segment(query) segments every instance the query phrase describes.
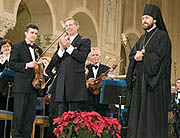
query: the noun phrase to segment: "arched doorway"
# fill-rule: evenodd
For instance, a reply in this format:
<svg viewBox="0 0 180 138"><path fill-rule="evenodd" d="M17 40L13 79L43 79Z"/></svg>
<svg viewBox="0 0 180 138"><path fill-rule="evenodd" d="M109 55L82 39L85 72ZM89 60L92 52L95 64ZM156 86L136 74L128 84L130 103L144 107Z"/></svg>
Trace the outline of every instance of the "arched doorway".
<svg viewBox="0 0 180 138"><path fill-rule="evenodd" d="M16 43L24 39L24 26L29 23L34 23L38 25L40 30L40 35L46 36L47 35L52 35L53 31L53 24L51 12L47 3L46 0L22 0L18 6L18 8L16 18L16 24L14 30L9 30L5 37L6 38L10 39L13 43Z"/></svg>
<svg viewBox="0 0 180 138"><path fill-rule="evenodd" d="M83 36L87 37L91 39L91 45L92 47L96 47L97 45L97 34L93 23L91 19L87 14L82 12L79 12L74 15L72 16L80 22L80 24L79 33ZM91 28L91 30L88 29Z"/></svg>

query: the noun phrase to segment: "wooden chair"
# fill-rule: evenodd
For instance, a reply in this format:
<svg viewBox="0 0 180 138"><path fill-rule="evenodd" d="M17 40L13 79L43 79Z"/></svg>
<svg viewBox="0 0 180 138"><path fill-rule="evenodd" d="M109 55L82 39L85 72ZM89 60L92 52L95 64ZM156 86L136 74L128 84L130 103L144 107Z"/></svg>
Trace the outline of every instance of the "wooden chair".
<svg viewBox="0 0 180 138"><path fill-rule="evenodd" d="M8 120L12 121L13 119L13 112L5 110L0 110L0 120ZM10 134L10 138L12 137Z"/></svg>
<svg viewBox="0 0 180 138"><path fill-rule="evenodd" d="M48 127L49 125L49 117L47 116L45 116L45 102L43 98L43 111L42 115L38 115L36 116L33 124L33 128L31 138L35 138L35 126L38 125L40 126L40 138L44 138L44 127ZM13 112L5 110L0 110L0 120L11 120L12 122L13 118Z"/></svg>
<svg viewBox="0 0 180 138"><path fill-rule="evenodd" d="M42 98L37 99L41 102L42 102L43 106L42 104L43 108L43 110L42 115L36 115L33 125L33 128L31 138L35 138L35 126L38 125L40 126L40 138L44 138L44 127L48 127L49 125L49 117L47 116L45 116L45 102L44 98L40 99Z"/></svg>
<svg viewBox="0 0 180 138"><path fill-rule="evenodd" d="M0 110L0 120L13 120L13 112L4 110Z"/></svg>

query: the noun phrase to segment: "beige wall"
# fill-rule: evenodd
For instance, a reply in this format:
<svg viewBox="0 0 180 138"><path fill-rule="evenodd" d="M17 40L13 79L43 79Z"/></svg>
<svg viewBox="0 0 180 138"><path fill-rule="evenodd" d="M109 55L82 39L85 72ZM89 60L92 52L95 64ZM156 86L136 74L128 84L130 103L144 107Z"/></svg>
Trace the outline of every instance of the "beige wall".
<svg viewBox="0 0 180 138"><path fill-rule="evenodd" d="M124 60L121 64L117 70L116 68L115 74L122 74L126 72L128 63L128 56L129 52L127 48L122 47L122 43L121 34L123 33L128 34L130 40L131 48L143 32L141 25L141 18L143 7L145 3L152 3L157 5L161 8L168 31L172 41L172 55L173 63L176 62L177 68L177 73L176 77L180 77L180 57L178 54L180 50L178 41L180 37L180 26L178 25L180 21L180 15L178 11L179 10L180 0L174 0L172 1L168 0L37 0L0 0L0 24L1 22L0 36L4 36L10 39L14 42L17 42L23 39L23 26L29 22L32 22L38 24L40 28L40 34L39 43L44 50L52 41L52 40L62 32L62 28L60 22L70 15L76 18L80 21L80 29L79 31L83 36L90 37L92 41L92 46L98 46L102 51L102 57L101 62L106 63L110 57L111 59L108 65L111 65L119 60L120 56L124 58ZM172 65L172 82L174 81L175 75L174 70ZM49 51L49 53L53 53L56 48L56 46ZM12 27L15 30L11 30Z"/></svg>

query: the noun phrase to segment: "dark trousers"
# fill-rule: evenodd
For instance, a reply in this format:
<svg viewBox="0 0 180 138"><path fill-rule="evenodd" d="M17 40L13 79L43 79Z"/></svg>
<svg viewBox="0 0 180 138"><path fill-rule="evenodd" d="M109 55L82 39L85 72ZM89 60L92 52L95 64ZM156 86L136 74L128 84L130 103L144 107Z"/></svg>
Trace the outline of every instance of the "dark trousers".
<svg viewBox="0 0 180 138"><path fill-rule="evenodd" d="M88 101L84 102L82 105L82 110L85 111L90 112L94 111L99 113L99 114L103 116L107 116L108 111L109 109L108 110L108 105L106 104L101 104L99 103L100 99L100 95L95 95L91 93L93 92L87 91L89 92L88 95Z"/></svg>
<svg viewBox="0 0 180 138"><path fill-rule="evenodd" d="M58 117L57 103L55 101L55 93L53 93L52 95L51 93L51 98L49 104L49 133L48 138L56 138L55 134L53 132L54 128L53 123L53 119Z"/></svg>
<svg viewBox="0 0 180 138"><path fill-rule="evenodd" d="M74 111L81 110L82 101L76 101L70 102L72 101L66 101L66 97L63 97L63 101L61 102L57 102L58 117L62 117L60 116L65 112L70 111Z"/></svg>
<svg viewBox="0 0 180 138"><path fill-rule="evenodd" d="M30 138L32 131L33 122L36 114L36 111L37 93L33 91L31 94L14 94L14 112L13 117L12 134L13 138Z"/></svg>

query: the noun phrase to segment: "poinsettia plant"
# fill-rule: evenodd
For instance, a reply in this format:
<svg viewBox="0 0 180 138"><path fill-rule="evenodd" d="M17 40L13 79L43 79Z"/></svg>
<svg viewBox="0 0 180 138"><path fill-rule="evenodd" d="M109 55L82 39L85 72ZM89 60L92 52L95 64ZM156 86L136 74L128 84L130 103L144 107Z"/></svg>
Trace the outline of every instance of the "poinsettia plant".
<svg viewBox="0 0 180 138"><path fill-rule="evenodd" d="M55 118L53 123L56 127L54 128L54 132L57 137L60 138L121 138L120 134L121 132L121 126L117 119L116 118L108 117L102 117L99 113L95 112L83 112L71 111L67 111L69 112L64 112L62 116L57 118Z"/></svg>

